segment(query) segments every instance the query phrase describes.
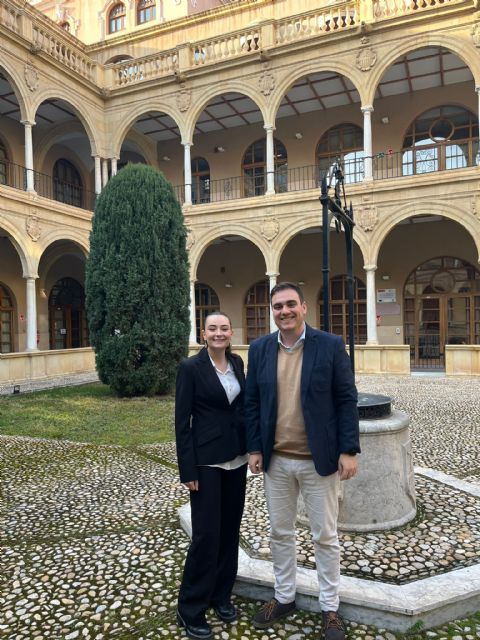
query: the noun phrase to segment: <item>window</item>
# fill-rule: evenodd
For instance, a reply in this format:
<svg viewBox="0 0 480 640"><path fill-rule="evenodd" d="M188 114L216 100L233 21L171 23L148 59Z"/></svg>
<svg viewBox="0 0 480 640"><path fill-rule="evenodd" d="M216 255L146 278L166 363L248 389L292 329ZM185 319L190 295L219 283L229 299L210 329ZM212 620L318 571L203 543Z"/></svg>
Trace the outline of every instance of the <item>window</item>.
<svg viewBox="0 0 480 640"><path fill-rule="evenodd" d="M247 293L245 300L245 329L244 334L246 338L246 343L249 344L258 337L268 334L270 330L270 309L269 286L268 281L259 281L251 287Z"/></svg>
<svg viewBox="0 0 480 640"><path fill-rule="evenodd" d="M215 291L208 285L201 283L195 283L195 299L196 321L196 336L197 342L202 343L202 338L201 337L205 322L205 318L211 313L220 309L219 299Z"/></svg>
<svg viewBox="0 0 480 640"><path fill-rule="evenodd" d="M143 24L150 21L155 20L156 16L156 0L140 0L137 5L137 24Z"/></svg>
<svg viewBox="0 0 480 640"><path fill-rule="evenodd" d="M8 353L13 351L13 300L11 295L7 288L0 283L0 353Z"/></svg>
<svg viewBox="0 0 480 640"><path fill-rule="evenodd" d="M249 197L261 195L265 193L267 185L266 168L266 139L263 138L253 143L247 150L244 156L242 165L244 180L244 193L245 197ZM287 192L287 154L285 146L278 140L274 138L274 154L275 192Z"/></svg>
<svg viewBox="0 0 480 640"><path fill-rule="evenodd" d="M0 184L8 184L8 161L7 154L5 148L0 141Z"/></svg>
<svg viewBox="0 0 480 640"><path fill-rule="evenodd" d="M339 159L342 165L346 183L360 182L363 178L364 171L363 160L364 156L363 145L363 130L355 124L344 123L333 127L324 134L318 143L316 155L318 164L321 172L325 171L329 172L333 164Z"/></svg>
<svg viewBox="0 0 480 640"><path fill-rule="evenodd" d="M420 115L410 126L404 139L402 154L402 169L403 175L409 175L427 173L443 170L456 169L475 165L477 160L479 131L477 118L468 110L457 106L447 105L428 110Z"/></svg>
<svg viewBox="0 0 480 640"><path fill-rule="evenodd" d="M82 207L82 182L78 171L72 163L65 159L60 159L54 164L53 177L53 196L55 200L78 207Z"/></svg>
<svg viewBox="0 0 480 640"><path fill-rule="evenodd" d="M115 33L125 28L125 5L122 3L118 3L113 6L109 13L108 22L108 31L110 34Z"/></svg>
<svg viewBox="0 0 480 640"><path fill-rule="evenodd" d="M192 204L210 202L210 170L208 162L206 159L199 157L193 159L191 162L192 190Z"/></svg>
<svg viewBox="0 0 480 640"><path fill-rule="evenodd" d="M345 342L348 343L348 283L346 275L340 275L331 278L329 283L330 289L330 331L335 334L342 336ZM356 344L365 344L367 337L366 286L359 278L354 277L354 332ZM323 310L323 286L318 297L319 309L320 328L324 327Z"/></svg>

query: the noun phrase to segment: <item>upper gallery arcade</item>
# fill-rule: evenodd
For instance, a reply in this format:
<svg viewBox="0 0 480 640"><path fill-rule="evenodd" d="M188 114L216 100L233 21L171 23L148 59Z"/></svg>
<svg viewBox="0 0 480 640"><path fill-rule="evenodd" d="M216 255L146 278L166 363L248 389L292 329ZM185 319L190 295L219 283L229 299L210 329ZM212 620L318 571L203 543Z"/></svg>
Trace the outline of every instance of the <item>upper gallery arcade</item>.
<svg viewBox="0 0 480 640"><path fill-rule="evenodd" d="M267 292L279 278L303 283L308 303L308 322L319 327L322 319L322 252L319 178L339 157L344 167L346 191L355 211L354 252L356 342L360 344L409 345L413 366L442 366L445 344L480 344L480 234L479 169L480 19L473 2L463 0L349 1L313 8L316 2L244 0L232 3L198 2L194 13L190 3L152 0L125 3L37 2L31 7L18 0L0 0L0 238L1 353L88 347L83 288L89 229L96 195L127 162L143 162L158 167L173 184L185 214L191 270L191 343L197 342L205 313L220 306L232 316L237 344L246 344L271 329ZM331 327L346 337L345 255L342 237L332 235Z"/></svg>

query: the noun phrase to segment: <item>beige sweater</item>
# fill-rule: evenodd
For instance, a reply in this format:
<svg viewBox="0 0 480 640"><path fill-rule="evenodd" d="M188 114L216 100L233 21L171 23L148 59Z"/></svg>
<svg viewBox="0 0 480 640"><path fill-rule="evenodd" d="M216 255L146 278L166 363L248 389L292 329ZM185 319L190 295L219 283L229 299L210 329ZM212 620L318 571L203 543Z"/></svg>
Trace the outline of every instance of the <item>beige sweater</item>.
<svg viewBox="0 0 480 640"><path fill-rule="evenodd" d="M278 352L277 373L277 418L275 434L274 452L286 457L306 459L311 457L311 452L307 440L301 402L300 388L303 357L303 342L295 351L287 351L280 343Z"/></svg>

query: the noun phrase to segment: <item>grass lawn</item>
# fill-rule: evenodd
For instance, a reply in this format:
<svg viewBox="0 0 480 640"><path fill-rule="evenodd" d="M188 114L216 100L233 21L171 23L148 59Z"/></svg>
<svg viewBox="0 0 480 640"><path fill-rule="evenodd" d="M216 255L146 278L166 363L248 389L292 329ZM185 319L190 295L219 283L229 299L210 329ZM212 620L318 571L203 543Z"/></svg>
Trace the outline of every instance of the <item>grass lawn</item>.
<svg viewBox="0 0 480 640"><path fill-rule="evenodd" d="M174 396L127 398L119 398L113 394L108 386L96 383L81 386L61 388L45 391L0 397L0 435L15 435L67 440L97 444L114 444L128 447L162 442L174 439Z"/></svg>

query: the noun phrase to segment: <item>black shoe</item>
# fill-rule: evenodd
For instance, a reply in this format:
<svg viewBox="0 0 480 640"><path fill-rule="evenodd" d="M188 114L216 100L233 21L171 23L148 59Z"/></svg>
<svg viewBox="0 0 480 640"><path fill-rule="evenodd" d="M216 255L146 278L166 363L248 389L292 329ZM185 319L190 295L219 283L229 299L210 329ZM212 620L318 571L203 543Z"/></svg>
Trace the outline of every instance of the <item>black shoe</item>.
<svg viewBox="0 0 480 640"><path fill-rule="evenodd" d="M224 622L229 623L234 623L237 619L237 615L235 606L231 602L227 602L227 603L214 607L214 611L217 617Z"/></svg>
<svg viewBox="0 0 480 640"><path fill-rule="evenodd" d="M176 616L177 624L181 627L185 628L186 633L188 637L194 640L209 640L213 637L213 633L210 627L207 622L201 624L195 625L191 625L185 622L185 621L177 610Z"/></svg>
<svg viewBox="0 0 480 640"><path fill-rule="evenodd" d="M324 640L345 640L345 626L343 620L336 611L330 611L326 612L322 612L322 631Z"/></svg>
<svg viewBox="0 0 480 640"><path fill-rule="evenodd" d="M279 619L291 613L296 609L296 605L295 601L289 603L283 604L279 602L273 597L271 600L267 602L257 611L252 620L253 626L258 629L265 629L273 625Z"/></svg>

